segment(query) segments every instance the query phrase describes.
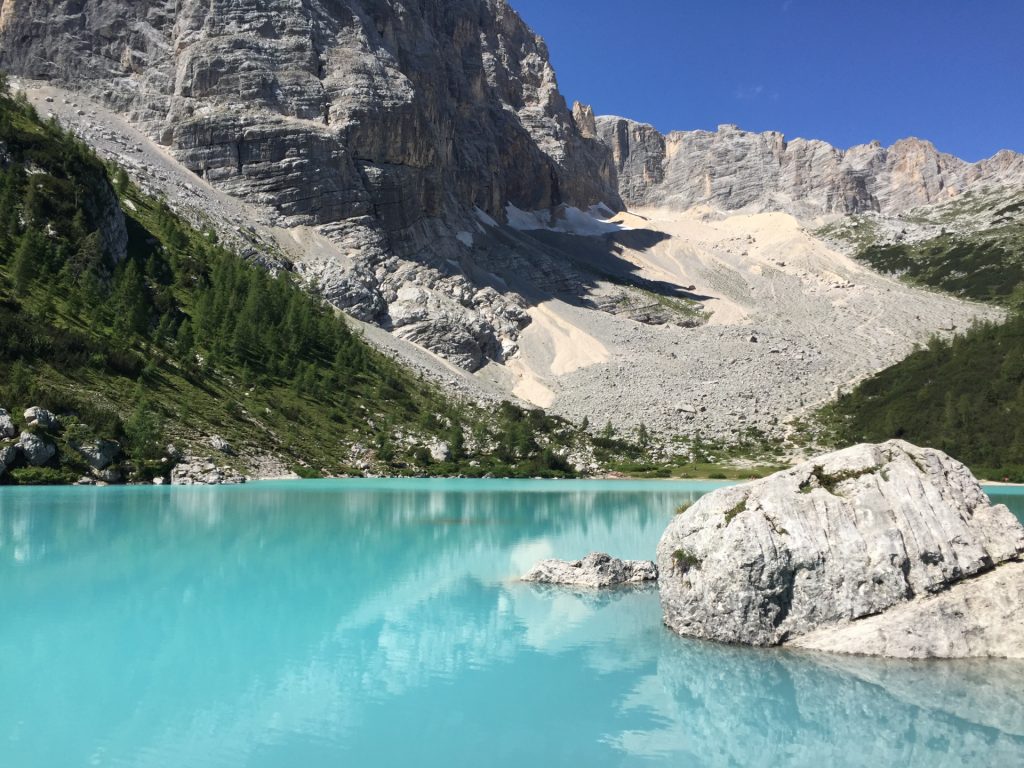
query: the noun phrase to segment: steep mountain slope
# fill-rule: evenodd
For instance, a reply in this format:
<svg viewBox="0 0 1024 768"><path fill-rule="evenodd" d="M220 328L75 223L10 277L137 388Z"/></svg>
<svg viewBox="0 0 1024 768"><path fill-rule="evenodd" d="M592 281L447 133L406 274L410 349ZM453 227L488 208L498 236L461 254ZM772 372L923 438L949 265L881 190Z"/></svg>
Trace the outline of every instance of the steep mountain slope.
<svg viewBox="0 0 1024 768"><path fill-rule="evenodd" d="M1024 184L1015 188L969 191L946 203L912 209L895 216L860 215L832 223L817 233L881 272L898 275L908 280L972 299L1018 305L1022 300L1017 288L1024 282Z"/></svg>
<svg viewBox="0 0 1024 768"><path fill-rule="evenodd" d="M410 341L440 352L449 322L446 309L433 304L432 285L416 267L391 256L379 267L382 282L395 292L389 339L368 328L366 336L447 386L475 397L513 396L571 418L631 431L641 423L664 434L736 442L752 431L782 437L793 414L830 399L836 390L900 360L937 330L967 327L973 317L999 317L999 312L914 290L897 280L879 277L808 233L792 216L733 216L708 209L690 211L644 210L602 221L561 208L529 217L512 208L514 229L481 215L472 219L453 241L463 251L458 265L486 287L464 294L492 318L505 300L520 313L514 342L499 363L491 362L471 376L428 355L416 354ZM28 91L42 113L51 112L109 158L126 164L133 179L201 227L214 229L251 259L282 263L295 260L297 269L319 286L339 255L333 241L319 227L274 227L261 222L252 205L226 195L177 164L160 147L105 108L81 96L50 86L30 86ZM465 362L449 346L446 356L451 362Z"/></svg>
<svg viewBox="0 0 1024 768"><path fill-rule="evenodd" d="M288 273L272 274L248 263L218 243L213 231L190 228L163 203L141 193L119 169L112 184L107 169L90 150L51 122L41 122L27 101L8 97L0 81L0 368L0 483L72 481L83 475L106 481L165 478L182 458L202 477L215 478L236 470L262 475L295 471L309 475L359 472L557 475L574 472L565 455L589 444L569 424L504 403L485 410L447 395L374 350L320 299L303 290ZM189 463L188 455L217 457Z"/></svg>
<svg viewBox="0 0 1024 768"><path fill-rule="evenodd" d="M670 435L736 441L752 434L786 435L786 420L910 352L933 333L1001 312L933 295L876 275L804 231L794 216L723 215L751 195L715 197L713 207L681 211L662 207L616 216L622 197L637 202L634 169L599 139L603 123L581 104L570 113L557 91L544 46L501 0L321 2L162 2L5 0L0 25L0 65L11 69L35 102L108 158L126 164L133 181L256 262L296 271L336 306L393 334L378 343L467 392L512 394L557 413L633 431L642 423ZM742 180L771 168L770 153L756 162L744 149L714 155L714 176ZM665 168L630 149L652 179ZM751 199L768 196L763 179Z"/></svg>
<svg viewBox="0 0 1024 768"><path fill-rule="evenodd" d="M684 210L704 203L726 210L746 209L787 212L801 217L873 211L891 215L918 206L945 202L969 191L989 186L1024 186L1024 156L1006 150L973 165L937 150L930 142L908 138L886 148L875 142L843 151L821 141L798 139L789 141L779 132L751 133L727 124L714 131L676 131L663 136L652 126L619 117L603 116L596 119L597 134L612 150L623 200L631 207L655 205Z"/></svg>
<svg viewBox="0 0 1024 768"><path fill-rule="evenodd" d="M911 210L895 217L860 216L830 225L822 233L877 270L900 275L903 279L959 295L1007 306L1012 313L1005 325L982 324L951 340L935 340L902 361L872 377L820 413L832 442L844 443L900 437L943 449L992 479L1024 477L1024 337L1024 190L968 193L946 204Z"/></svg>
<svg viewBox="0 0 1024 768"><path fill-rule="evenodd" d="M299 261L309 255L326 297L358 318L399 329L410 325L408 310L391 311L403 284L418 283L422 296L414 314L430 321L428 332L411 331L417 341L471 369L512 351L523 317L514 296L476 295L486 285L460 266L469 248L454 235L470 227L474 207L501 221L508 203L530 210L561 204L620 204L607 150L595 139L582 137L557 88L544 45L502 0L405 3L389 0L258 2L254 0L107 2L98 1L6 0L0 3L0 70L66 85L124 114L191 171L222 190L251 203L264 223L317 227L334 252L295 253Z"/></svg>

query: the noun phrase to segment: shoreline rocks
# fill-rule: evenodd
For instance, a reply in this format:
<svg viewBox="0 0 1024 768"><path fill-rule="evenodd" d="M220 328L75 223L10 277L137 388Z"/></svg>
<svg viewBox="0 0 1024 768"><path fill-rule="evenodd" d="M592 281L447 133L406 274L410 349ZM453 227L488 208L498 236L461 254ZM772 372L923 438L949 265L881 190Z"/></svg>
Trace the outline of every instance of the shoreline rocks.
<svg viewBox="0 0 1024 768"><path fill-rule="evenodd" d="M655 582L658 577L658 569L654 562L637 560L622 560L603 553L591 553L581 560L569 561L553 559L542 560L522 577L523 581L542 584L583 587L596 589L626 585L640 585Z"/></svg>
<svg viewBox="0 0 1024 768"><path fill-rule="evenodd" d="M21 433L19 440L16 446L21 452L29 464L34 467L41 467L48 463L56 454L56 446L52 443L35 434L26 431Z"/></svg>
<svg viewBox="0 0 1024 768"><path fill-rule="evenodd" d="M171 470L171 485L223 485L242 484L246 482L246 478L242 475L229 467L216 465L211 459L206 458L186 457Z"/></svg>
<svg viewBox="0 0 1024 768"><path fill-rule="evenodd" d="M667 527L658 548L659 583L665 624L681 635L755 646L786 645L867 655L894 655L910 658L1007 655L1015 646L1024 657L1024 622L1012 618L1024 614L1024 571L1017 562L1024 550L1024 528L1004 505L993 505L966 467L940 452L892 440L880 445L862 445L829 454L758 481L709 493ZM972 636L957 640L959 631Z"/></svg>

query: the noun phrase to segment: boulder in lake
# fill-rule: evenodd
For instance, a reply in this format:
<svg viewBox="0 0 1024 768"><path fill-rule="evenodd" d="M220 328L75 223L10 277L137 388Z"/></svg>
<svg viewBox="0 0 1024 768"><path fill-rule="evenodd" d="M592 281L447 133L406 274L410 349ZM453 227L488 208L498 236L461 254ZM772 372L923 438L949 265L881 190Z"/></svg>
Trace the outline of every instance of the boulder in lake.
<svg viewBox="0 0 1024 768"><path fill-rule="evenodd" d="M658 546L659 585L665 623L681 635L765 647L786 644L863 654L929 657L1024 655L1024 600L1024 569L1016 562L1024 550L1024 528L1006 506L992 504L968 469L943 453L895 440L879 445L861 445L829 454L759 481L714 491L671 522ZM955 634L971 633L971 642L953 642ZM916 640L904 635L913 628ZM959 612L957 623L948 623Z"/></svg>
<svg viewBox="0 0 1024 768"><path fill-rule="evenodd" d="M581 560L569 561L551 559L540 561L532 570L522 577L523 581L538 583L593 588L603 588L621 585L637 585L653 581L658 578L658 569L652 561L640 561L622 560L603 553L591 553Z"/></svg>
<svg viewBox="0 0 1024 768"><path fill-rule="evenodd" d="M22 432L17 445L30 465L37 467L47 464L56 454L56 446L39 436L29 432Z"/></svg>

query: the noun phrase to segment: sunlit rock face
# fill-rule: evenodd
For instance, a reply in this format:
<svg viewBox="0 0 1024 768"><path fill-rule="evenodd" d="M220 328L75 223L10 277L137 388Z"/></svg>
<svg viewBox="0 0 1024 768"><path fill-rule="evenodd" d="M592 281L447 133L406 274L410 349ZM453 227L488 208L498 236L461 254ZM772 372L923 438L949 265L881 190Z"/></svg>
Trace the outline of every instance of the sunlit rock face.
<svg viewBox="0 0 1024 768"><path fill-rule="evenodd" d="M236 194L271 204L287 220L319 223L365 215L378 219L390 230L406 227L425 216L441 214L451 203L478 207L501 219L507 202L529 211L564 202L580 205L618 202L606 152L600 142L583 138L559 90L543 43L502 0L471 0L409 4L388 0L325 2L320 0L139 2L8 0L4 5L0 44L0 66L22 75L54 80L101 97L164 141L188 167Z"/></svg>
<svg viewBox="0 0 1024 768"><path fill-rule="evenodd" d="M789 141L779 132L753 133L726 124L713 131L678 131L663 135L652 126L622 118L603 116L596 119L596 133L612 152L622 196L629 206L664 206L683 210L707 204L725 210L746 209L787 212L799 216L877 212L889 214L950 200L965 192L989 186L1012 186L1024 183L1024 156L1006 150L978 163L969 163L941 152L930 142L914 138L904 139L887 148L876 142L842 150L820 141L797 138Z"/></svg>
<svg viewBox="0 0 1024 768"><path fill-rule="evenodd" d="M1017 560L1024 551L1024 528L1004 505L992 505L968 469L941 452L895 441L879 445L862 445L829 454L756 482L713 492L671 522L658 545L659 585L666 624L680 634L726 642L763 646L790 644L822 650L906 657L1020 656L1024 648L1024 625L1018 620L1024 600L1024 569Z"/></svg>

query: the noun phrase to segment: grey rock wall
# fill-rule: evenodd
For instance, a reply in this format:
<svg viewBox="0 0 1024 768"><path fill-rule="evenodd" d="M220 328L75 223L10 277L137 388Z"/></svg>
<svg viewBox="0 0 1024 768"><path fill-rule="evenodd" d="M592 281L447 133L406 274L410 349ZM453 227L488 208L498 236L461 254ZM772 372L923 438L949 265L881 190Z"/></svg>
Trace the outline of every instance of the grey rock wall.
<svg viewBox="0 0 1024 768"><path fill-rule="evenodd" d="M472 227L475 208L502 222L508 203L529 211L564 204L621 206L610 152L590 130L582 133L558 89L545 45L503 0L140 0L0 0L0 70L65 86L116 110L160 143L191 172L261 210L266 224L314 227L333 243L335 257L298 265L332 302L358 317L394 330L471 370L512 351L526 318L519 297L491 278L491 262L506 260L500 244L473 248L457 241L455 235ZM410 285L417 289L416 302L400 299L399 292Z"/></svg>
<svg viewBox="0 0 1024 768"><path fill-rule="evenodd" d="M558 88L545 45L502 0L400 3L395 0L212 0L117 2L94 0L3 0L0 4L0 67L20 75L56 81L102 98L164 142L186 166L241 197L267 204L289 223L325 223L369 214L389 231L405 228L426 216L441 215L451 206L477 206L500 220L507 202L529 211L564 202L580 205L619 203L607 151L598 141L582 136Z"/></svg>
<svg viewBox="0 0 1024 768"><path fill-rule="evenodd" d="M987 160L972 164L938 151L932 143L911 137L886 148L875 142L843 151L821 141L798 139L789 141L779 132L753 133L726 124L713 131L682 131L661 135L654 127L623 118L603 116L596 119L597 134L612 152L623 200L630 206L662 206L685 209L705 204L727 210L747 208L789 212L799 216L870 212L895 213L919 206L944 202L967 191L989 186L1024 185L1024 156L1006 150Z"/></svg>

